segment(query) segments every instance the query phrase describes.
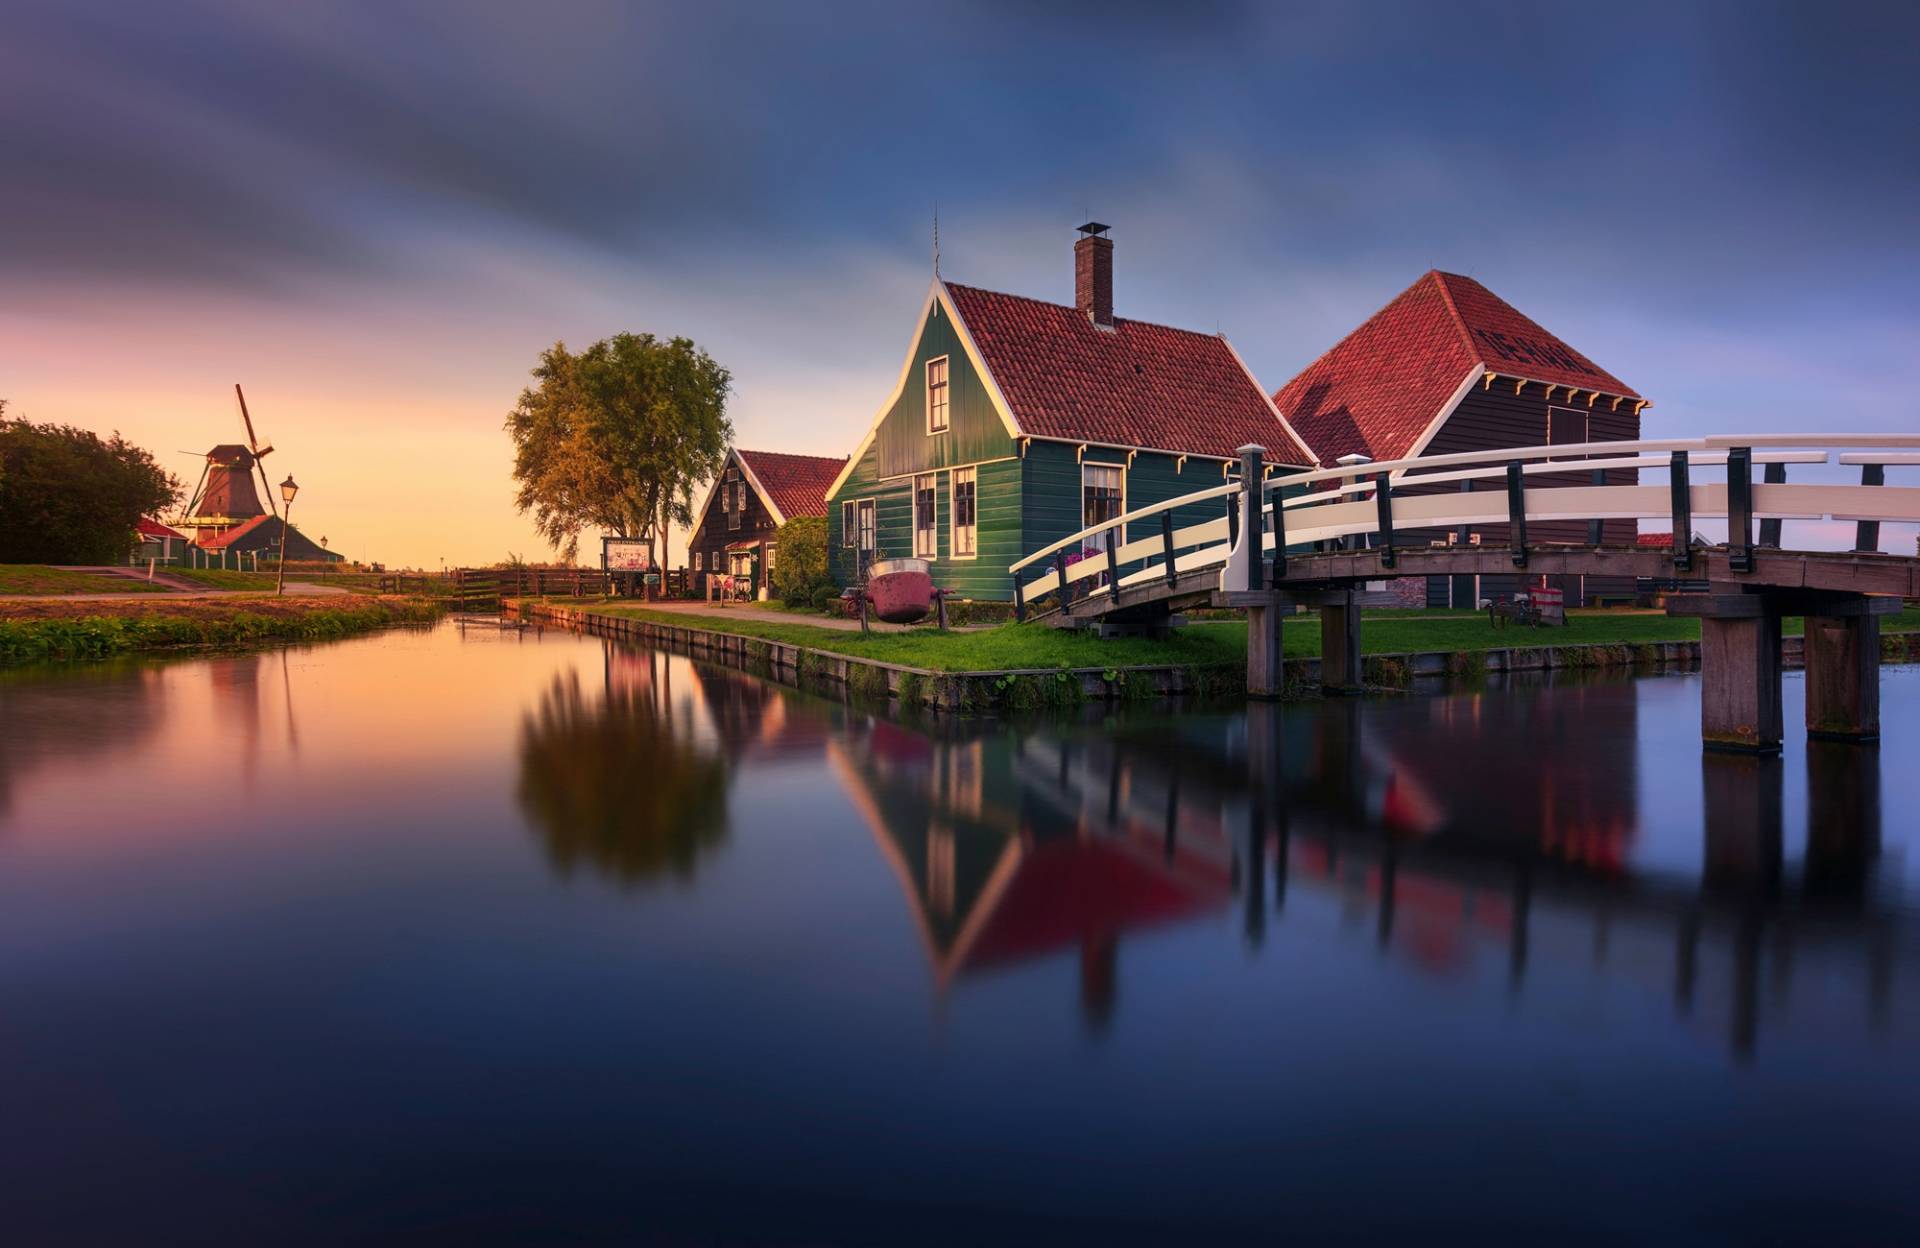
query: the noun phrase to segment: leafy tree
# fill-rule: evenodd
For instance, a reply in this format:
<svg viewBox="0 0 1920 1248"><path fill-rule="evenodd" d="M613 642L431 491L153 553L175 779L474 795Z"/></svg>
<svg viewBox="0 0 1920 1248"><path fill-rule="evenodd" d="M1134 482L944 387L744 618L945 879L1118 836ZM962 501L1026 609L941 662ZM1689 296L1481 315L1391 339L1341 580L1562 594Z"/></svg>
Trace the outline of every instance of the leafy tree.
<svg viewBox="0 0 1920 1248"><path fill-rule="evenodd" d="M537 383L524 391L505 424L515 446L516 506L532 513L539 533L568 560L576 559L581 531L592 529L623 537L646 535L653 553L670 523L692 524L693 489L719 470L733 431L725 412L732 375L690 340L621 333L574 354L561 343L547 350L531 373Z"/></svg>
<svg viewBox="0 0 1920 1248"><path fill-rule="evenodd" d="M776 534L777 556L770 580L773 595L789 603L807 603L823 584L830 584L827 568L827 527L825 519L820 517L797 517L781 526Z"/></svg>
<svg viewBox="0 0 1920 1248"><path fill-rule="evenodd" d="M149 452L124 440L117 432L107 439L80 428L7 419L0 407L0 563L94 564L123 562L134 542L135 525L141 517L163 511L179 497L180 481L160 467Z"/></svg>

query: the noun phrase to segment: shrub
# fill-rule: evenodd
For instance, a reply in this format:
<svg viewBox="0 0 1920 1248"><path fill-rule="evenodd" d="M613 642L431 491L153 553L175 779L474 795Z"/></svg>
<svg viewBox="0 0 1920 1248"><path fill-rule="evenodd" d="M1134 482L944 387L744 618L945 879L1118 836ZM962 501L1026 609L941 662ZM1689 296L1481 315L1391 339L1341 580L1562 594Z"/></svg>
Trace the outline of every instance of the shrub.
<svg viewBox="0 0 1920 1248"><path fill-rule="evenodd" d="M830 582L827 569L827 525L823 517L798 517L782 525L776 533L777 555L769 580L772 594L786 602L798 604L811 602L817 588Z"/></svg>
<svg viewBox="0 0 1920 1248"><path fill-rule="evenodd" d="M808 599L809 605L818 610L831 611L835 609L841 596L840 591L829 581L815 586Z"/></svg>

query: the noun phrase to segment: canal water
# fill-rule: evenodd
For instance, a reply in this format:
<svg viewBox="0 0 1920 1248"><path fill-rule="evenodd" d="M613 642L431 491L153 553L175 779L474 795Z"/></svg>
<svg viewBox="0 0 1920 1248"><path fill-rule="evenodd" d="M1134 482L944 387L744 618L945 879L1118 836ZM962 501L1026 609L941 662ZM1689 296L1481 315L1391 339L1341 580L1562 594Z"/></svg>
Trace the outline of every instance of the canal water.
<svg viewBox="0 0 1920 1248"><path fill-rule="evenodd" d="M1883 746L1789 744L1779 760L1702 757L1694 677L1518 683L1373 700L1203 711L1142 707L1032 724L902 722L621 642L451 623L315 648L0 677L0 1222L8 1242L329 1242L372 1239L839 1243L1195 1242L1494 1233L1508 1238L1889 1241L1920 1229L1920 862L1920 671L1887 669Z"/></svg>

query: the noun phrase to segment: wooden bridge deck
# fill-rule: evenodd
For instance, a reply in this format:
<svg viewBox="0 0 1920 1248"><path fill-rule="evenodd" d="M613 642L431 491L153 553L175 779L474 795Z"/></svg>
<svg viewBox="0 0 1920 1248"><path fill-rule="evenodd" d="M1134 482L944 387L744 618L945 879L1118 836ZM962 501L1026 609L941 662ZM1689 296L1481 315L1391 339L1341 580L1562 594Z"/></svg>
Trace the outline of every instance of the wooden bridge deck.
<svg viewBox="0 0 1920 1248"><path fill-rule="evenodd" d="M1013 564L1016 615L1069 626L1155 627L1180 609L1206 605L1246 610L1249 624L1248 691L1254 697L1276 696L1282 672L1279 617L1302 604L1322 611L1322 688L1339 693L1360 688L1360 613L1367 583L1409 577L1479 575L1576 576L1706 582L1711 592L1669 599L1669 612L1701 617L1703 634L1703 737L1710 746L1772 751L1780 746L1780 618L1807 616L1808 730L1818 736L1878 739L1879 618L1920 595L1920 558L1878 553L1881 523L1920 523L1920 489L1885 485L1887 467L1920 468L1920 437L1903 434L1758 435L1510 448L1380 463L1354 463L1278 478L1267 475L1262 447L1243 447L1239 479L1113 517L1054 542ZM1854 522L1854 549L1846 551L1781 549L1782 523L1790 521ZM1600 543L1606 521L1665 518L1681 545L1663 549ZM1860 484L1786 483L1788 465L1816 468L1836 463L1831 449L1848 448L1836 461L1860 470ZM1527 526L1584 521L1594 543L1530 543ZM1717 547L1691 541L1695 518L1726 519L1729 538ZM1221 517L1176 529L1173 512L1223 506ZM1460 534L1457 544L1403 543L1401 535ZM1466 540L1488 525L1501 526L1499 545ZM1648 469L1666 469L1664 487L1637 483ZM1695 481L1698 469L1724 470L1724 483ZM1630 472L1636 484L1610 484L1613 471ZM1292 546L1312 551L1275 558Z"/></svg>

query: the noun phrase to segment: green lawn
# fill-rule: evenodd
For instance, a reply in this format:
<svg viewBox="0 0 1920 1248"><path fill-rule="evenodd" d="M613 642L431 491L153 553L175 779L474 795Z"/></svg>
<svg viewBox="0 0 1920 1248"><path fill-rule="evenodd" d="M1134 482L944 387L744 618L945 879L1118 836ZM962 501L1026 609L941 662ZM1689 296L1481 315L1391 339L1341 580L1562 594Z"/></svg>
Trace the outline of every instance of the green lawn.
<svg viewBox="0 0 1920 1248"><path fill-rule="evenodd" d="M168 587L150 584L143 580L82 572L42 565L22 565L0 564L0 595L62 595L73 594L167 592Z"/></svg>
<svg viewBox="0 0 1920 1248"><path fill-rule="evenodd" d="M1164 641L1137 639L1100 640L1082 633L1052 629L1043 624L1007 625L976 632L943 634L931 628L870 636L806 624L738 619L716 620L591 600L573 604L609 614L736 634L932 670L973 671L1069 666L1087 668L1156 665L1220 665L1244 663L1247 627L1240 621L1196 621ZM1368 613L1363 630L1363 651L1370 654L1694 640L1700 635L1698 619L1625 612L1575 612L1568 628L1493 628L1484 614L1453 612ZM1309 615L1290 618L1283 629L1287 657L1317 657L1320 651L1319 618ZM1910 609L1882 622L1887 629L1920 629L1920 611ZM1789 634L1801 632L1802 621L1794 617L1783 624Z"/></svg>

